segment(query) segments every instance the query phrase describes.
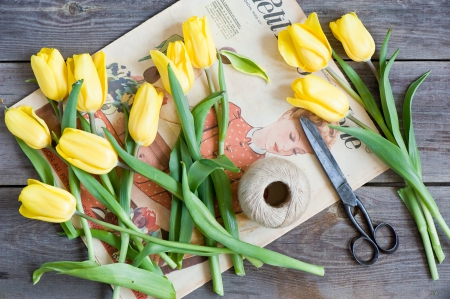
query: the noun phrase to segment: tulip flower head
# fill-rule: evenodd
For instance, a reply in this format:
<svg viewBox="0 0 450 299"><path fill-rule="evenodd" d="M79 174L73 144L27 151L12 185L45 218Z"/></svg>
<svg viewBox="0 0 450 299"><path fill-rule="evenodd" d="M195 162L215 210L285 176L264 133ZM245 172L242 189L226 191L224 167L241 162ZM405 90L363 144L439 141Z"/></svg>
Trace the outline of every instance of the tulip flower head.
<svg viewBox="0 0 450 299"><path fill-rule="evenodd" d="M278 38L278 48L286 63L294 67L298 67L307 72L315 72L321 70L327 66L332 54L332 50L326 37L322 30L316 13L311 13L303 24L298 23L288 26L287 29L280 31Z"/></svg>
<svg viewBox="0 0 450 299"><path fill-rule="evenodd" d="M357 62L368 61L373 55L375 51L375 43L371 35L364 26L363 24L354 12L352 12L343 16L335 22L330 22L330 27L334 36L341 42L347 55L353 60Z"/></svg>
<svg viewBox="0 0 450 299"><path fill-rule="evenodd" d="M88 54L75 55L71 58L67 59L68 74L69 90L71 91L73 84L77 81L83 79L84 81L77 102L77 110L85 112L94 112L100 109L104 103L107 95L107 81L105 55L102 51L94 55L94 59Z"/></svg>
<svg viewBox="0 0 450 299"><path fill-rule="evenodd" d="M41 149L51 145L51 139L50 132L46 123L39 117L35 113L31 106L21 106L16 108L9 108L5 113L5 122L8 129L13 135L21 139L30 147L34 149Z"/></svg>
<svg viewBox="0 0 450 299"><path fill-rule="evenodd" d="M195 16L193 16L182 24L182 30L187 51L193 66L197 68L208 68L216 61L217 57L216 53L217 53L215 46L206 16L202 18Z"/></svg>
<svg viewBox="0 0 450 299"><path fill-rule="evenodd" d="M47 48L42 48L37 55L32 55L31 60L31 66L39 86L44 95L51 100L60 101L65 99L68 95L67 68L63 57L57 49Z"/></svg>
<svg viewBox="0 0 450 299"><path fill-rule="evenodd" d="M162 82L164 87L168 93L172 94L171 91L167 67L169 63L176 76L183 90L183 93L186 94L192 87L194 83L194 74L191 62L188 54L185 47L184 42L178 41L169 43L167 51L167 56L161 52L157 50L151 50L150 54L156 66L161 77Z"/></svg>
<svg viewBox="0 0 450 299"><path fill-rule="evenodd" d="M80 130L71 128L66 128L63 133L56 148L59 155L72 165L92 174L105 174L111 171L118 164L118 158L117 154L109 142L105 139L97 135Z"/></svg>
<svg viewBox="0 0 450 299"><path fill-rule="evenodd" d="M286 100L294 106L306 109L312 112L321 118L329 122L335 122L345 117L349 109L349 102L347 96L339 89L317 76L310 74L302 78L297 79L291 84L295 94L295 98L288 97Z"/></svg>
<svg viewBox="0 0 450 299"><path fill-rule="evenodd" d="M33 179L28 179L28 186L24 188L19 196L19 200L22 204L19 210L20 214L24 217L48 222L61 223L69 220L75 212L76 208L76 199L72 194L62 189L49 185L43 183Z"/></svg>
<svg viewBox="0 0 450 299"><path fill-rule="evenodd" d="M130 113L128 127L129 132L135 142L143 146L149 146L154 140L156 136L158 127L159 115L164 96L164 92L159 92L149 83L144 83L138 90L134 98L133 104Z"/></svg>

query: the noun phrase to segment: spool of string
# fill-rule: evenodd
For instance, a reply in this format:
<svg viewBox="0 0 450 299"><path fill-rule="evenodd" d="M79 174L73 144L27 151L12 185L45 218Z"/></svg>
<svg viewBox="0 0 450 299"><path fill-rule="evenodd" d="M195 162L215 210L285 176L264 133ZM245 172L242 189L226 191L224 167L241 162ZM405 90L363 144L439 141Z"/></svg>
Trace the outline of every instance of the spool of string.
<svg viewBox="0 0 450 299"><path fill-rule="evenodd" d="M302 170L293 163L285 159L274 157L268 157L255 162L244 174L239 182L238 193L239 202L244 213L252 220L266 227L274 228L278 228L287 226L299 219L306 209L310 200L310 189L308 179Z"/></svg>

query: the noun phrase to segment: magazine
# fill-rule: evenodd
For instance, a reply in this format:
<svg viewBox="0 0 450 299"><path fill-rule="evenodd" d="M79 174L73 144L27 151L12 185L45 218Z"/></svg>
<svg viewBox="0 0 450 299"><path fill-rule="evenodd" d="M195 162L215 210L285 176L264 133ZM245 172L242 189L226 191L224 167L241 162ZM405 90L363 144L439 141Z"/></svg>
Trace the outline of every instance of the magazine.
<svg viewBox="0 0 450 299"><path fill-rule="evenodd" d="M270 83L260 78L236 72L229 63L224 66L230 103L230 120L225 153L243 171L229 175L231 181L241 240L263 247L337 201L338 197L314 155L302 144L295 143L290 136L299 124L297 108L293 108L285 99L293 94L290 85L294 79L300 77L302 71L287 65L279 53L277 46L277 34L291 24L303 21L307 18L295 0L272 1L250 0L181 0L102 49L106 53L109 90L107 99L101 110L95 113L97 133L102 134L101 127L107 127L119 141L123 142L125 130L122 103L131 105L137 88L144 82L149 82L163 91L162 83L151 59L145 59L153 48L164 51L170 41L182 39L182 22L194 15L207 16L217 49L230 50L251 58L265 69L270 79ZM240 209L236 194L240 177L256 160L276 156L293 162L307 174L311 189L311 201L304 215L290 226L276 229L265 228L248 219ZM130 213L134 223L145 233L161 238L168 238L171 194L143 176L135 174ZM330 149L352 188L356 189L387 169L364 144L354 137L333 130L327 140ZM168 173L169 156L180 131L180 126L172 99L166 92L161 111L157 138L151 146L140 148L138 158ZM172 270L154 256L168 277L173 283L179 299L211 279L208 262L204 257L186 256L181 270ZM38 90L15 105L31 105L46 122L51 130L58 134L58 121L44 95ZM87 215L113 223L118 222L114 215L82 188L83 206ZM205 123L201 152L204 157L214 157L218 131L216 121L211 113ZM196 81L193 88L187 95L190 107L194 107L209 91L204 70L195 70ZM95 256L100 264L113 263L118 256L118 250L95 239ZM67 168L51 151L43 150L42 154L51 162L62 186L68 186ZM375 127L363 108L348 95L354 116L371 127ZM265 133L265 147L260 146L249 141L255 129ZM121 292L122 298L148 298L143 294L123 288ZM225 271L232 266L229 256L221 256L221 270ZM191 243L203 245L203 237L195 231ZM325 72L316 72L317 75L336 85L335 80ZM337 123L341 126L355 126L351 121L344 119ZM343 78L342 74L331 60L329 66ZM211 68L213 76L217 75L217 62Z"/></svg>

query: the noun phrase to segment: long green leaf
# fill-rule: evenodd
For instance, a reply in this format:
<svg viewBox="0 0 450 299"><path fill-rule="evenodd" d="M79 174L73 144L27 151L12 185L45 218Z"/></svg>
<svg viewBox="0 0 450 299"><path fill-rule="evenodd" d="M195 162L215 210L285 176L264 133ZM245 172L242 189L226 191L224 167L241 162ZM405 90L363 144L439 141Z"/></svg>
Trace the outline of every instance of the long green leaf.
<svg viewBox="0 0 450 299"><path fill-rule="evenodd" d="M208 96L203 100L192 110L192 114L194 119L195 133L198 144L200 144L202 140L202 137L204 125L207 115L211 108L224 94L224 92L215 92Z"/></svg>
<svg viewBox="0 0 450 299"><path fill-rule="evenodd" d="M223 67L223 63L221 55L218 55L219 64L218 69L218 76L219 86L220 90L225 91L225 92L220 102L221 104L221 115L219 127L219 146L218 151L220 155L224 154L224 148L228 130L229 120L229 103L225 77Z"/></svg>
<svg viewBox="0 0 450 299"><path fill-rule="evenodd" d="M406 140L408 144L408 152L412 162L416 169L418 174L422 174L422 169L420 157L415 137L412 119L412 101L414 96L417 89L430 73L430 71L423 75L418 79L411 84L408 89L406 93L403 108L403 124Z"/></svg>
<svg viewBox="0 0 450 299"><path fill-rule="evenodd" d="M52 171L52 169L48 161L44 157L39 154L38 150L32 148L27 145L24 141L19 138L15 137L17 142L25 154L29 159L33 165L39 176L42 182L51 185L55 185L55 180Z"/></svg>
<svg viewBox="0 0 450 299"><path fill-rule="evenodd" d="M217 221L197 196L191 192L189 198L193 200L191 215L201 219L197 222L194 218L194 221L199 229L207 236L218 241L228 248L243 255L252 257L264 263L279 266L300 270L319 275L324 275L324 271L323 267L305 263L272 251L237 240L230 235ZM181 199L183 199L183 193L182 186L170 176L146 163L135 158L122 149L113 136L106 130L104 130L106 136L116 151L127 165ZM188 181L185 179L185 188L189 188ZM161 244L162 240L158 240L153 242ZM190 244L180 244L180 246L186 246Z"/></svg>
<svg viewBox="0 0 450 299"><path fill-rule="evenodd" d="M99 266L93 262L58 262L54 263L44 263L41 268L35 271L36 275L40 277L44 272L55 271L62 274L73 276L85 279L119 286L135 290L157 298L172 299L176 298L175 290L171 282L166 278L145 270L140 269L124 263L111 264Z"/></svg>
<svg viewBox="0 0 450 299"><path fill-rule="evenodd" d="M232 195L229 178L223 170L216 170L211 173L212 181L215 189L217 201L224 226L227 232L229 232L234 239L239 240L239 229L235 213L234 212L232 202ZM243 264L243 259L242 255L236 254L231 256L232 261L235 269L235 273L240 276L245 275L245 270Z"/></svg>
<svg viewBox="0 0 450 299"><path fill-rule="evenodd" d="M342 69L353 84L361 97L363 101L364 107L367 111L374 119L377 123L384 122L383 117L372 95L367 87L360 77L352 67L340 57L337 53L333 51L333 56L341 67Z"/></svg>
<svg viewBox="0 0 450 299"><path fill-rule="evenodd" d="M87 132L91 133L91 130L89 122L83 116L78 110L77 112L77 118L79 119L81 126L82 130L83 130Z"/></svg>
<svg viewBox="0 0 450 299"><path fill-rule="evenodd" d="M192 113L190 112L187 99L173 70L171 69L170 64L167 65L168 73L172 95L176 108L179 119L180 119L181 125L189 151L195 160L197 160L201 158L198 148L197 140L195 130L194 123L194 119Z"/></svg>
<svg viewBox="0 0 450 299"><path fill-rule="evenodd" d="M62 117L61 128L61 133L63 133L65 128L76 128L77 111L76 106L77 106L78 96L82 86L84 80L82 79L77 81L72 85L72 90L69 95L64 112Z"/></svg>
<svg viewBox="0 0 450 299"><path fill-rule="evenodd" d="M386 65L387 55L388 45L391 33L391 29L389 27L389 29L382 44L379 60L380 66L379 72L380 78L381 78L385 70Z"/></svg>
<svg viewBox="0 0 450 299"><path fill-rule="evenodd" d="M190 167L188 172L189 184L191 190L196 190L201 183L215 170L220 169L226 169L232 172L238 172L241 170L233 164L234 163L225 155L223 155L214 159L201 159L197 161Z"/></svg>
<svg viewBox="0 0 450 299"><path fill-rule="evenodd" d="M437 218L442 217L434 200L429 192L424 185L408 155L398 147L379 135L373 132L359 128L351 127L329 126L332 128L337 130L354 136L364 143L374 152L377 157L399 175L422 196L428 208L434 217Z"/></svg>
<svg viewBox="0 0 450 299"><path fill-rule="evenodd" d="M407 154L407 149L400 131L398 116L394 99L392 90L389 79L389 73L394 61L400 51L398 49L391 58L387 64L385 69L380 79L380 86L379 84L380 95L385 121L393 135L398 146Z"/></svg>
<svg viewBox="0 0 450 299"><path fill-rule="evenodd" d="M234 68L239 71L246 74L257 76L269 82L270 82L269 78L265 70L251 59L241 54L234 52L226 50L222 50L218 51L220 55L223 55L228 58Z"/></svg>
<svg viewBox="0 0 450 299"><path fill-rule="evenodd" d="M182 207L182 202L179 198L174 195L172 195L171 209L169 231L169 241L176 241L179 239L180 231L180 227ZM181 179L181 164L180 166L181 157L180 140L182 135L180 135L175 144L170 155L169 164L170 176L179 182ZM178 261L178 254L174 253L169 253L169 255L173 260Z"/></svg>

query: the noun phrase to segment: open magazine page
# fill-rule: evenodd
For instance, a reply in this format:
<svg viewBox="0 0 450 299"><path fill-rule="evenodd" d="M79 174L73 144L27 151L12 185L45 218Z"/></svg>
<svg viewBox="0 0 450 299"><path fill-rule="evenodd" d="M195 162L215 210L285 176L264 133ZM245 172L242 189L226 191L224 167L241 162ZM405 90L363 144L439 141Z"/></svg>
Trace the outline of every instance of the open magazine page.
<svg viewBox="0 0 450 299"><path fill-rule="evenodd" d="M168 42L182 38L181 24L191 16L208 16L217 49L227 49L252 58L265 69L270 79L270 84L260 78L239 73L229 65L224 65L230 103L229 133L226 142L225 154L243 171L230 175L234 197L234 208L237 213L242 240L261 246L264 246L337 201L338 197L307 145L293 142L291 134L302 134L298 119L307 112L292 107L285 99L294 94L290 86L293 80L301 75L298 70L286 64L277 49L277 33L290 24L304 21L306 17L295 0L272 1L232 0L182 0L149 20L104 48L107 60L109 94L105 105L96 114L97 134L103 134L100 127L106 127L119 141L123 142L125 126L121 103L132 104L134 95L139 85L146 81L163 90L163 85L151 59L138 61L149 55L149 50L157 48L164 52ZM241 212L236 195L239 179L253 162L271 156L276 156L292 161L306 173L311 187L311 202L303 216L290 226L279 229L264 228L251 221ZM168 237L171 194L141 175L135 174L130 213L134 223L145 233L162 238ZM384 166L357 138L328 129L326 141L352 188L356 189L385 170ZM180 128L174 105L170 96L166 92L161 112L157 139L152 145L139 149L138 158L168 173L169 153L177 138ZM160 266L174 284L178 298L185 295L210 280L209 268L206 258L186 256L183 270L172 270L159 261ZM33 105L40 116L46 120L50 129L59 134L57 120L50 106L41 92L36 91L16 105ZM213 158L216 154L217 126L214 114L209 113L205 126L201 151L203 156ZM116 224L115 216L83 189L83 203L86 214ZM205 75L202 70L196 70L196 82L187 96L192 108L209 93ZM111 263L119 256L116 249L97 241L95 251L97 260L101 263ZM61 184L67 186L67 170L62 162L49 151L42 152L52 164ZM349 96L351 108L356 118L374 128L373 123L363 109ZM257 129L264 133L264 145L252 143L252 135ZM122 298L147 298L142 294L122 288ZM223 272L231 266L230 260L224 255L221 260ZM199 233L195 232L191 243L202 244L204 240ZM323 72L317 72L321 77L336 85L333 79ZM337 124L343 126L355 126L352 122L344 119ZM343 77L334 62L330 61L331 67ZM217 63L211 67L212 75L217 75Z"/></svg>

